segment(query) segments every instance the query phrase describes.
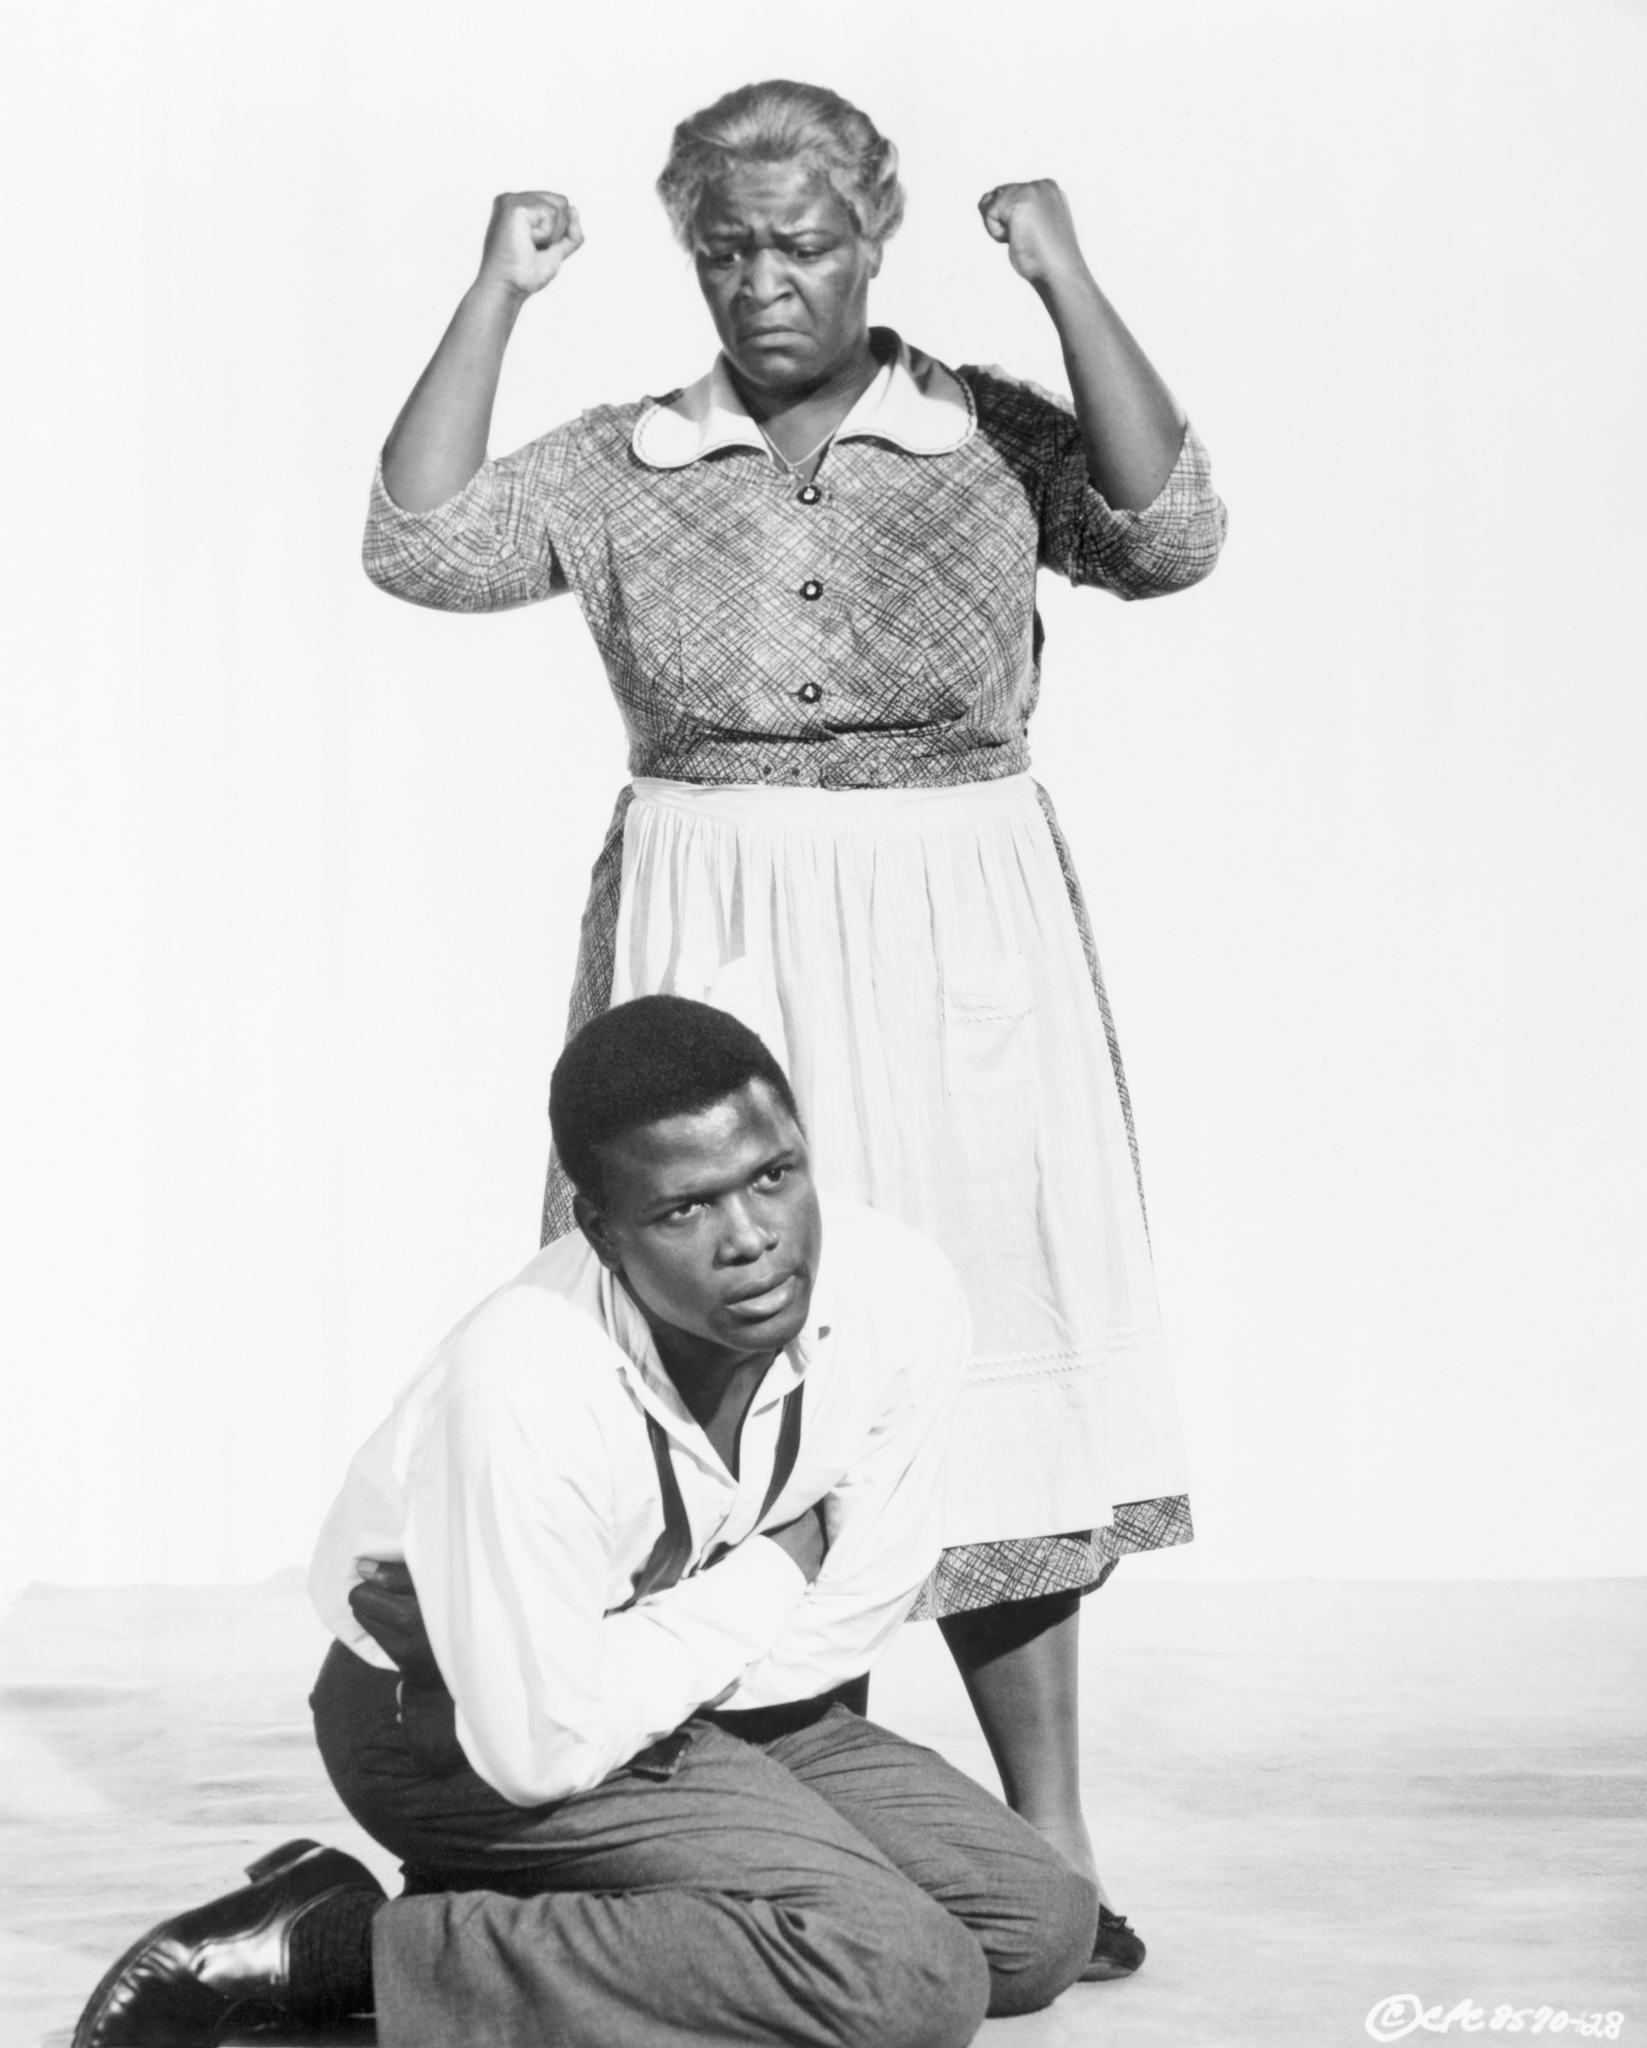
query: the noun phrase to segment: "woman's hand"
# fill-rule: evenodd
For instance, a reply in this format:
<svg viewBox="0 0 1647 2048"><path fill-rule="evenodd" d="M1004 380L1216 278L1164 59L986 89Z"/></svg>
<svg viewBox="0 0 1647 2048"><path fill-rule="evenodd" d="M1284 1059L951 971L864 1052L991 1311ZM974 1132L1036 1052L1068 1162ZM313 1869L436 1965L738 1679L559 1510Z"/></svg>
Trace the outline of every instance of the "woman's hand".
<svg viewBox="0 0 1647 2048"><path fill-rule="evenodd" d="M978 207L986 230L993 239L1006 244L1014 271L1037 288L1086 273L1069 204L1055 180L1043 179L1000 185L981 197Z"/></svg>
<svg viewBox="0 0 1647 2048"><path fill-rule="evenodd" d="M544 288L584 241L577 210L563 195L546 191L502 193L494 200L477 283L501 283L525 298Z"/></svg>

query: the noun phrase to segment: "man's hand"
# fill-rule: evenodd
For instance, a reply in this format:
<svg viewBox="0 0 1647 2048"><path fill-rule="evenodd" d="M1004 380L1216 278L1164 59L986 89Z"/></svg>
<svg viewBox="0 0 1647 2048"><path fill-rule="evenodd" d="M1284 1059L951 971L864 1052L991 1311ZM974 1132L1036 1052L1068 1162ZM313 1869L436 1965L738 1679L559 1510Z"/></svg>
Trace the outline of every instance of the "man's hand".
<svg viewBox="0 0 1647 2048"><path fill-rule="evenodd" d="M1086 271L1070 207L1057 182L1048 179L1003 184L986 193L977 204L986 230L993 239L1006 244L1013 269L1033 285L1049 284Z"/></svg>
<svg viewBox="0 0 1647 2048"><path fill-rule="evenodd" d="M802 1571L809 1584L816 1580L827 1551L827 1537L823 1517L822 1503L817 1503L789 1524L761 1532L786 1552Z"/></svg>
<svg viewBox="0 0 1647 2048"><path fill-rule="evenodd" d="M500 282L524 298L544 288L584 240L577 211L564 196L547 190L500 194L494 201L477 283Z"/></svg>
<svg viewBox="0 0 1647 2048"><path fill-rule="evenodd" d="M357 1622L389 1655L406 1680L415 1687L445 1691L445 1683L432 1650L411 1576L403 1561L360 1558L355 1561L362 1580L349 1591L348 1601Z"/></svg>

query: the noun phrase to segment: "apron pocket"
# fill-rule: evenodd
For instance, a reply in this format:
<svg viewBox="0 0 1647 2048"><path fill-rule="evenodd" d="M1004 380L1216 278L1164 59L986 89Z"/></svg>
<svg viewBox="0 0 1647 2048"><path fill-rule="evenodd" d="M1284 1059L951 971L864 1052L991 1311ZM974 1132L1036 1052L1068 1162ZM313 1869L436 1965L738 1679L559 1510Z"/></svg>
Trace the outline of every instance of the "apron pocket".
<svg viewBox="0 0 1647 2048"><path fill-rule="evenodd" d="M943 999L945 1086L949 1095L973 1095L1024 1086L1033 1078L1034 1022L1029 972L1022 954L1012 953L991 961L972 963L944 974Z"/></svg>

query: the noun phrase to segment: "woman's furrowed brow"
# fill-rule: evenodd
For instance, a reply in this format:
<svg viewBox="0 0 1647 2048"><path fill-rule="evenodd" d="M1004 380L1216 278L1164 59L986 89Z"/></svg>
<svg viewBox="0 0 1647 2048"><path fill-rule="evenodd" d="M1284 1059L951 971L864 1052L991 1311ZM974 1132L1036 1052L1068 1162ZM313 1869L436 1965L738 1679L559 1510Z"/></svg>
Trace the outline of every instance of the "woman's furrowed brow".
<svg viewBox="0 0 1647 2048"><path fill-rule="evenodd" d="M841 231L838 223L810 208L806 214L784 220L743 220L723 219L706 222L699 231L698 240L701 246L748 243L764 233L776 242L789 243L808 238L836 238Z"/></svg>

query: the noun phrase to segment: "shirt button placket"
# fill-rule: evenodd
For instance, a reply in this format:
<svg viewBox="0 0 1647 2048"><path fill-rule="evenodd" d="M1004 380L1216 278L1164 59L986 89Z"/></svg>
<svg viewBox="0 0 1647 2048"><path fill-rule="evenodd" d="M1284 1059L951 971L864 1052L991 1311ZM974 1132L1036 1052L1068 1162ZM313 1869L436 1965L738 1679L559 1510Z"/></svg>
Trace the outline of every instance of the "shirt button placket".
<svg viewBox="0 0 1647 2048"><path fill-rule="evenodd" d="M819 702L823 694L822 688L816 681L808 681L795 692L798 700L810 706ZM814 602L823 596L823 584L817 578L809 578L799 586L799 595L805 601Z"/></svg>
<svg viewBox="0 0 1647 2048"><path fill-rule="evenodd" d="M795 695L802 704L811 707L820 702L824 693L821 685L816 680L808 680L796 690ZM815 482L807 481L796 494L796 502L807 508L815 507L822 501L823 493ZM808 578L799 588L799 595L804 601L815 602L823 596L823 584L818 578Z"/></svg>

